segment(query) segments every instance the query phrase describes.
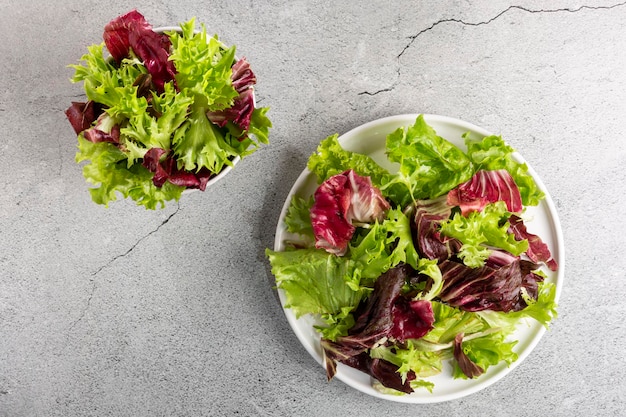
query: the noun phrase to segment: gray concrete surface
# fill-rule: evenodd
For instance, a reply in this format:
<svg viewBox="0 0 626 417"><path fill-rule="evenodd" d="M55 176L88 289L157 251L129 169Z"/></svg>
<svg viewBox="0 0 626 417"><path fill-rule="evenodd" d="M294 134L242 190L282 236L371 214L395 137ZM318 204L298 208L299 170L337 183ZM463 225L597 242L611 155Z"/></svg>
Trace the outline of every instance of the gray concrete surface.
<svg viewBox="0 0 626 417"><path fill-rule="evenodd" d="M68 416L536 416L616 416L626 414L625 349L626 271L625 242L626 172L626 3L618 1L372 1L362 2L278 1L139 1L133 2L79 0L0 2L2 74L0 82L0 417ZM423 112L457 117L503 135L531 163L550 191L558 209L565 239L567 267L558 318L531 355L505 378L485 390L456 401L430 405L405 405L368 397L338 381L327 382L323 371L295 339L274 293L263 249L272 246L278 214L288 192L319 140L383 116ZM63 113L70 101L82 98L81 86L68 83L74 64L90 44L99 42L104 24L135 6L155 26L174 25L193 16L248 58L258 76L258 104L271 107L272 143L247 159L208 193L193 193L162 210L147 211L130 201L116 201L107 209L91 202L80 168L74 161L76 139Z"/></svg>

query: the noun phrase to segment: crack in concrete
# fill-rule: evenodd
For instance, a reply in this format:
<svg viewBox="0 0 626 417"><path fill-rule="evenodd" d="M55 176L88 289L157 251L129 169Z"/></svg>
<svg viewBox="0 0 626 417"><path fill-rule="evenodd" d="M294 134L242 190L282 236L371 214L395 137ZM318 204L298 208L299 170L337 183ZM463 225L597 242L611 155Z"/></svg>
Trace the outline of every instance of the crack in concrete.
<svg viewBox="0 0 626 417"><path fill-rule="evenodd" d="M448 23L454 23L466 26L472 26L476 27L490 24L504 15L514 10L517 10L529 13L575 13L584 10L609 10L619 7L626 6L626 0L625 1L605 6L596 6L582 5L575 8L536 9L531 9L523 6L513 5L503 10L488 20L477 22L467 22L461 19L452 18L442 19L434 23L430 26L409 37L409 41L402 50L395 58L399 61L403 55L421 35L432 30L440 25ZM398 81L396 80L390 87L384 88L374 92L364 91L357 94L364 95L373 96L381 93L393 91ZM400 74L400 67L397 71L399 80Z"/></svg>
<svg viewBox="0 0 626 417"><path fill-rule="evenodd" d="M395 86L395 83L394 86L387 88L386 88L372 92L366 91L358 93L358 95L363 95L374 96L381 93L388 92L392 91Z"/></svg>
<svg viewBox="0 0 626 417"><path fill-rule="evenodd" d="M127 250L123 253L117 255L112 258L106 263L91 273L90 281L92 285L86 304L78 318L70 325L69 329L72 330L85 316L90 307L94 295L97 287L96 277L101 271L113 264L117 260L130 254L141 242L155 233L172 219L180 210L180 204L178 204L176 210L160 223L156 228L140 238Z"/></svg>

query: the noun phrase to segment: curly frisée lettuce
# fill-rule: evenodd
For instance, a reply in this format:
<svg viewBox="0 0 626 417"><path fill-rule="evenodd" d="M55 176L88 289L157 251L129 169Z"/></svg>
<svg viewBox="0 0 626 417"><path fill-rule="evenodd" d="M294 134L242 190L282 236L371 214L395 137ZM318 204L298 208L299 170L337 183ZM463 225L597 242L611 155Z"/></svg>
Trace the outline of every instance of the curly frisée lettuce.
<svg viewBox="0 0 626 417"><path fill-rule="evenodd" d="M182 23L179 29L158 34L138 11L134 10L114 19L105 26L102 43L90 46L78 65L69 65L76 71L70 81L83 84L87 102L73 102L65 113L78 137L77 162L85 162L83 173L87 181L96 187L89 189L94 202L105 205L117 199L118 194L150 209L161 207L169 200L178 200L185 189L205 189L209 180L228 166L233 166L235 159L250 155L262 144L267 144L269 131L272 125L266 114L269 108L256 108L253 89L257 79L245 58L235 59L235 46L227 47L215 36L209 37L204 26L195 30L195 19Z"/></svg>
<svg viewBox="0 0 626 417"><path fill-rule="evenodd" d="M527 166L511 157L514 151L499 137L490 136L477 140L464 135L468 150L464 151L437 134L420 114L412 126L397 129L386 137L387 158L399 167L397 172L389 172L368 156L342 149L335 134L322 141L307 165L319 184L312 196L294 196L286 212L285 227L295 239L285 243L285 251L266 250L278 288L283 292L286 304L299 317L310 314L318 319L316 324L328 380L333 379L339 362L372 376L374 388L386 394L401 395L424 389L432 392L434 385L428 378L445 371L444 361L452 362L452 378L479 379L491 366L516 362L514 331L526 320L535 320L546 327L557 316L555 284L545 280L544 266L554 272L558 266L541 237L527 232L522 214L528 205L538 204L544 196L528 173ZM357 216L353 213L371 213Z"/></svg>

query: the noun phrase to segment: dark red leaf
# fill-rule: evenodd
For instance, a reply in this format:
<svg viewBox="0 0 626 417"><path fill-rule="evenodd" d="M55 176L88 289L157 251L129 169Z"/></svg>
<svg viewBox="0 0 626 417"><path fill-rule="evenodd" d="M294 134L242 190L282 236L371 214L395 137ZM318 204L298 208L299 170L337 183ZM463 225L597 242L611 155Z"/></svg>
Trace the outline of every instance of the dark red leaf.
<svg viewBox="0 0 626 417"><path fill-rule="evenodd" d="M220 111L211 111L206 114L210 121L223 128L228 122L232 122L245 132L249 129L250 121L255 107L253 86L256 82L256 77L252 71L249 64L245 58L241 58L232 67L232 76L231 74L232 85L239 94L231 107ZM244 133L239 139L240 141L246 138Z"/></svg>
<svg viewBox="0 0 626 417"><path fill-rule="evenodd" d="M151 76L157 92L162 92L164 83L174 80L176 73L174 63L169 58L170 41L167 35L154 32L151 26L139 12L134 10L113 20L105 26L103 37L107 48L118 64L129 55L130 49L141 59Z"/></svg>
<svg viewBox="0 0 626 417"><path fill-rule="evenodd" d="M310 211L313 229L316 239L316 247L324 249L330 253L342 255L347 251L348 244L355 231L352 221L367 223L382 220L390 206L378 189L373 186L369 177L361 177L351 170L340 173L323 182L314 193L314 203Z"/></svg>
<svg viewBox="0 0 626 417"><path fill-rule="evenodd" d="M355 228L347 219L347 212L349 208L351 198L349 190L346 185L348 180L345 175L337 175L330 178L320 185L314 194L314 203L311 209L310 214L313 230L316 237L316 248L322 248L331 253L342 255L347 251L348 244L353 235Z"/></svg>
<svg viewBox="0 0 626 417"><path fill-rule="evenodd" d="M230 121L246 132L249 128L250 122L254 108L254 98L252 89L247 89L241 93L234 101L232 106L226 109L218 111L211 111L207 112L207 116L211 122L223 128ZM243 136L239 139L242 139L246 136Z"/></svg>
<svg viewBox="0 0 626 417"><path fill-rule="evenodd" d="M189 188L199 188L200 184L200 180L198 178L194 173L186 171L178 170L170 174L169 180L172 184L182 186Z"/></svg>
<svg viewBox="0 0 626 417"><path fill-rule="evenodd" d="M176 72L174 62L169 60L169 53L170 43L168 37L163 34L159 34L151 30L147 31L139 32L134 31L130 33L130 44L133 50L142 61L152 77L152 81L156 88L157 92L162 92L165 83L174 80Z"/></svg>
<svg viewBox="0 0 626 417"><path fill-rule="evenodd" d="M515 236L517 240L522 240L527 239L529 243L529 247L526 254L534 263L544 262L550 270L555 271L558 269L558 264L553 258L547 245L543 242L539 236L529 233L522 219L517 216L513 215L509 218L510 230Z"/></svg>
<svg viewBox="0 0 626 417"><path fill-rule="evenodd" d="M160 187L167 181L175 185L182 186L188 188L196 188L204 191L208 181L212 174L207 170L202 170L196 173L184 170L178 169L176 162L173 156L163 149L159 148L151 148L144 156L142 164L145 168L154 173L153 182L155 186Z"/></svg>
<svg viewBox="0 0 626 417"><path fill-rule="evenodd" d="M112 120L107 113L103 112L98 118L95 125L83 131L84 138L94 143L106 142L119 145L120 141L120 127L116 124L111 125Z"/></svg>
<svg viewBox="0 0 626 417"><path fill-rule="evenodd" d="M136 10L132 10L124 15L118 17L107 24L104 28L103 38L106 46L113 59L119 64L125 58L129 57L130 39L130 33L133 31L147 31L152 29L145 19L143 15Z"/></svg>
<svg viewBox="0 0 626 417"><path fill-rule="evenodd" d="M66 116L76 133L77 134L91 127L92 123L98 118L93 100L85 103L79 102L72 102L70 107L65 112Z"/></svg>
<svg viewBox="0 0 626 417"><path fill-rule="evenodd" d="M399 296L409 272L408 267L396 267L386 272L377 279L372 293L365 301L361 303L355 313L355 323L349 331L347 336L339 337L335 342L323 339L321 343L323 348L327 365L327 373L335 367L329 366L328 361L344 361L365 351L370 348L384 337L388 337L390 332L394 325L392 309L396 300ZM329 380L334 375L328 374Z"/></svg>
<svg viewBox="0 0 626 417"><path fill-rule="evenodd" d="M454 357L463 373L470 379L476 378L484 373L484 369L479 366L472 361L465 353L462 347L463 333L456 334L454 341Z"/></svg>
<svg viewBox="0 0 626 417"><path fill-rule="evenodd" d="M380 382L385 387L406 393L410 393L414 391L409 383L417 377L413 371L408 372L405 381L402 381L402 375L398 372L399 367L389 362L382 359L373 359L365 352L344 361L345 364L361 371L369 375Z"/></svg>
<svg viewBox="0 0 626 417"><path fill-rule="evenodd" d="M413 392L409 382L415 379L415 372L409 371L404 382L397 366L384 360L371 358L366 351L389 336L401 341L411 338L419 338L432 329L434 318L431 303L427 301L414 301L400 293L409 275L414 272L408 265L402 265L388 271L379 277L370 296L355 310L355 324L348 332L348 336L338 338L335 342L323 339L322 344L328 379L332 378L336 371L336 360L364 372L376 379L384 386L408 393Z"/></svg>
<svg viewBox="0 0 626 417"><path fill-rule="evenodd" d="M423 300L411 300L405 297L398 297L392 308L393 326L389 334L398 341L403 342L407 339L419 339L433 329L434 317L431 302Z"/></svg>
<svg viewBox="0 0 626 417"><path fill-rule="evenodd" d="M490 171L482 170L477 171L472 178L449 192L447 196L448 204L452 206L459 206L464 216L473 211L481 211L487 204L499 201L503 201L507 204L507 208L510 212L519 213L523 209L520 192L515 182L507 170L502 169Z"/></svg>
<svg viewBox="0 0 626 417"><path fill-rule="evenodd" d="M256 83L256 76L252 71L250 66L245 57L238 60L232 67L232 74L231 78L233 86L237 92L241 93L245 90L247 90Z"/></svg>
<svg viewBox="0 0 626 417"><path fill-rule="evenodd" d="M152 148L147 151L144 157L142 164L145 168L154 173L153 182L155 186L160 187L169 179L170 173L168 169L164 166L165 164L160 160L167 152L166 150L159 148Z"/></svg>
<svg viewBox="0 0 626 417"><path fill-rule="evenodd" d="M509 312L522 310L527 306L522 295L522 287L530 297L536 299L537 295L537 284L544 279L531 271L537 270L537 265L499 251L494 251L495 255L494 259L486 262L485 266L478 268L471 268L459 262L447 260L439 264L443 280L443 288L438 296L442 301L466 311L474 311L489 310Z"/></svg>
<svg viewBox="0 0 626 417"><path fill-rule="evenodd" d="M456 239L451 238L441 235L440 231L440 223L449 218L451 212L451 208L446 202L446 196L441 197L433 200L424 200L418 201L415 207L415 232L414 236L416 244L416 248L420 256L429 259L436 259L440 261L446 260L460 249L462 243Z"/></svg>
<svg viewBox="0 0 626 417"><path fill-rule="evenodd" d="M208 182L213 176L213 173L208 170L207 168L204 168L197 172L195 174L199 182L199 183L197 187L187 187L190 188L197 188L203 191L205 190Z"/></svg>
<svg viewBox="0 0 626 417"><path fill-rule="evenodd" d="M84 138L94 143L106 142L115 144L119 144L120 134L120 129L118 125L114 125L111 130L111 132L106 132L97 128L98 127L92 127L84 131Z"/></svg>

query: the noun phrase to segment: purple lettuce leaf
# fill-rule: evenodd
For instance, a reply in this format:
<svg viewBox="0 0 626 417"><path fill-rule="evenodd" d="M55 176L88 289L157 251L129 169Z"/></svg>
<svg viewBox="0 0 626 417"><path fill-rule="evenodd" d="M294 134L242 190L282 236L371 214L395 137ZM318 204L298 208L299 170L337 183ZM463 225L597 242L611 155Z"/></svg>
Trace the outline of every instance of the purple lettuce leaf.
<svg viewBox="0 0 626 417"><path fill-rule="evenodd" d="M256 84L256 77L251 68L248 62L244 56L236 62L232 67L232 74L231 78L233 87L240 93L247 90L251 87Z"/></svg>
<svg viewBox="0 0 626 417"><path fill-rule="evenodd" d="M384 220L385 212L390 208L389 204L382 196L381 191L373 186L369 177L358 176L353 170L349 170L331 177L322 183L314 193L314 202L310 212L313 230L316 240L316 247L340 256L346 253L350 241L356 229L352 222L368 223Z"/></svg>
<svg viewBox="0 0 626 417"><path fill-rule="evenodd" d="M84 138L94 143L106 142L111 143L117 146L120 144L120 127L106 112L102 112L96 121L96 124L83 131Z"/></svg>
<svg viewBox="0 0 626 417"><path fill-rule="evenodd" d="M419 339L433 329L434 317L431 302L424 300L411 300L405 297L398 297L392 308L393 326L388 334L392 337L400 342L404 342L408 339Z"/></svg>
<svg viewBox="0 0 626 417"><path fill-rule="evenodd" d="M73 128L76 134L78 134L91 127L92 123L96 120L101 111L98 105L92 101L85 102L72 102L70 107L65 112L66 116Z"/></svg>
<svg viewBox="0 0 626 417"><path fill-rule="evenodd" d="M450 206L459 206L464 216L473 211L481 211L487 204L499 201L503 201L507 204L507 208L510 212L517 213L521 212L523 208L520 192L514 180L508 171L504 169L490 171L484 170L480 170L475 173L470 180L461 184L452 190L447 195L447 201Z"/></svg>
<svg viewBox="0 0 626 417"><path fill-rule="evenodd" d="M445 196L432 200L418 200L415 206L414 227L414 237L415 245L419 255L424 258L442 261L449 258L460 249L462 243L456 239L451 238L444 236L440 233L439 226L441 222L449 218L451 214L451 207L446 202Z"/></svg>
<svg viewBox="0 0 626 417"><path fill-rule="evenodd" d="M355 312L355 323L346 336L340 337L335 341L322 339L322 346L324 350L326 360L335 360L342 361L366 351L383 338L388 336L394 325L392 311L394 304L400 293L408 275L406 267L390 269L376 280L373 292L365 301L361 303Z"/></svg>
<svg viewBox="0 0 626 417"><path fill-rule="evenodd" d="M461 370L468 378L472 379L478 377L484 373L484 369L479 366L472 361L465 353L462 347L462 343L464 334L460 333L455 336L454 342L454 346L453 353L454 357L458 364Z"/></svg>
<svg viewBox="0 0 626 417"><path fill-rule="evenodd" d="M398 372L399 367L392 363L382 359L371 358L369 354L364 352L360 354L346 359L343 363L361 371L369 375L380 382L383 386L405 393L410 393L414 391L411 386L410 382L417 378L413 371L408 372L405 380L403 382L401 373Z"/></svg>
<svg viewBox="0 0 626 417"><path fill-rule="evenodd" d="M141 60L151 76L157 92L163 92L163 86L166 82L173 81L176 73L174 63L169 60L170 41L167 35L154 32L152 27L138 11L134 10L118 17L107 24L104 29L103 38L107 48L116 62L120 64L123 59L129 57L130 49Z"/></svg>
<svg viewBox="0 0 626 417"><path fill-rule="evenodd" d="M247 136L245 133L249 128L252 115L255 108L254 95L252 87L256 84L256 77L246 59L247 58L241 58L232 67L232 76L231 74L232 85L239 94L235 99L232 106L223 110L207 112L207 117L215 124L221 127L225 127L229 121L239 127L243 133L239 140L244 140Z"/></svg>
<svg viewBox="0 0 626 417"><path fill-rule="evenodd" d="M404 392L412 392L409 382L416 377L413 372L409 372L407 380L403 381L396 365L384 360L371 358L368 350L387 338L393 338L401 342L422 337L433 328L434 318L431 302L422 300L414 300L401 293L406 280L415 272L407 264L391 269L379 277L370 296L355 311L355 323L346 336L340 337L335 341L325 339L321 340L328 380L332 378L336 372L336 362L341 362L365 372L375 378L384 386Z"/></svg>
<svg viewBox="0 0 626 417"><path fill-rule="evenodd" d="M244 134L239 139L240 141L246 138L245 130L246 132L249 128L251 119L254 109L254 97L252 89L246 89L240 93L238 97L235 98L232 106L223 110L207 112L207 116L211 122L221 127L225 127L230 121L241 129Z"/></svg>
<svg viewBox="0 0 626 417"><path fill-rule="evenodd" d="M195 188L204 190L208 181L212 175L208 170L201 170L198 172L191 172L177 168L176 161L169 151L159 148L152 148L145 153L142 164L145 168L154 173L153 178L153 182L155 186L160 187L167 181L175 185L182 186L188 188Z"/></svg>
<svg viewBox="0 0 626 417"><path fill-rule="evenodd" d="M542 277L534 273L538 266L532 262L526 261L502 251L494 251L483 267L475 268L468 267L462 263L451 260L447 260L439 264L443 279L443 287L439 295L440 299L448 304L466 311L474 311L489 310L506 312L523 310L527 305L524 299L524 291L531 299L536 299L538 292L538 282L543 281Z"/></svg>
<svg viewBox="0 0 626 417"><path fill-rule="evenodd" d="M551 271L556 271L558 267L556 260L554 260L548 247L541 239L539 236L529 233L522 219L518 216L512 215L509 220L510 224L510 230L515 236L517 240L522 240L526 239L529 243L529 247L525 254L534 262L538 263L542 262L546 264Z"/></svg>

